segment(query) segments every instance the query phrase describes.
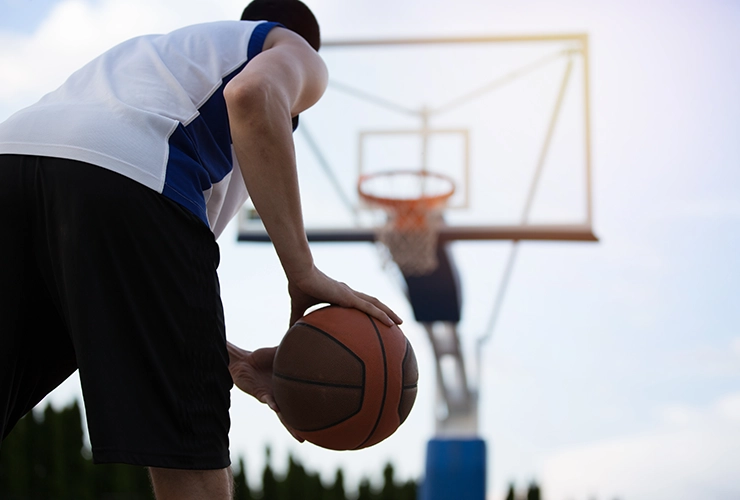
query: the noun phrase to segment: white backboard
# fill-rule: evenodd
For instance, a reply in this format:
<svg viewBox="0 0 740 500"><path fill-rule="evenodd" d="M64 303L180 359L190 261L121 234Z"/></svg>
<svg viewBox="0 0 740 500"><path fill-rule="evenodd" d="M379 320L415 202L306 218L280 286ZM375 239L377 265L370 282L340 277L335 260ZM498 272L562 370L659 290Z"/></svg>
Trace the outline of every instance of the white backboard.
<svg viewBox="0 0 740 500"><path fill-rule="evenodd" d="M588 40L585 34L430 39L337 41L326 43L320 52L330 71L330 84L321 102L301 115L295 140L305 222L309 236L323 235L323 239L344 239L367 239L373 228L384 221L384 214L363 204L357 194L357 182L361 174L398 169L425 169L452 177L457 187L444 214L450 239L500 238L507 239L592 239L588 57ZM251 210L248 204L240 222L241 239L260 239L259 222L246 216Z"/></svg>

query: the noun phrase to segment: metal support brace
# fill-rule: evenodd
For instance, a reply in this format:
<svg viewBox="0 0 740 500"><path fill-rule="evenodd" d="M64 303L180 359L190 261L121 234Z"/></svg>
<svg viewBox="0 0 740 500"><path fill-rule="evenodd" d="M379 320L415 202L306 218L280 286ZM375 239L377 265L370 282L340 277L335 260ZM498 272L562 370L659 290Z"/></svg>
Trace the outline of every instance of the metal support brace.
<svg viewBox="0 0 740 500"><path fill-rule="evenodd" d="M469 387L466 370L456 323L439 321L422 323L428 334L435 356L438 405L436 419L436 435L441 436L473 436L477 434L477 394Z"/></svg>

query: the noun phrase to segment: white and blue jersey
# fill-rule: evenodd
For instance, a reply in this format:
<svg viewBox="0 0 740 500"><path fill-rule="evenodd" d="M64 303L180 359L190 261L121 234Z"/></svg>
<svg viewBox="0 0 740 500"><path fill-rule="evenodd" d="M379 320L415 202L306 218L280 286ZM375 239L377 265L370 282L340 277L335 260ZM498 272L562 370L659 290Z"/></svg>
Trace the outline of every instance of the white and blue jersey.
<svg viewBox="0 0 740 500"><path fill-rule="evenodd" d="M196 25L180 29L168 34L137 37L115 46L74 73L61 87L45 96L37 103L16 113L0 125L0 154L19 154L58 157L86 162L120 173L160 193L185 207L206 223L217 237L248 197L233 151L226 107L223 95L224 86L255 56L261 52L265 38L276 22L224 21Z"/></svg>

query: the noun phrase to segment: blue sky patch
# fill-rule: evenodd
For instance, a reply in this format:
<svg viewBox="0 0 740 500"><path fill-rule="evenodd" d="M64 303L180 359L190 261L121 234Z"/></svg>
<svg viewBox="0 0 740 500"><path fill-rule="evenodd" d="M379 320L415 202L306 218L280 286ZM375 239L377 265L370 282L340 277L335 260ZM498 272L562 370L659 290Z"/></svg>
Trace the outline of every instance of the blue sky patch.
<svg viewBox="0 0 740 500"><path fill-rule="evenodd" d="M43 21L47 17L54 6L64 0L0 0L0 11L2 14L0 17L0 31L19 33L32 33ZM98 0L88 0L95 4Z"/></svg>

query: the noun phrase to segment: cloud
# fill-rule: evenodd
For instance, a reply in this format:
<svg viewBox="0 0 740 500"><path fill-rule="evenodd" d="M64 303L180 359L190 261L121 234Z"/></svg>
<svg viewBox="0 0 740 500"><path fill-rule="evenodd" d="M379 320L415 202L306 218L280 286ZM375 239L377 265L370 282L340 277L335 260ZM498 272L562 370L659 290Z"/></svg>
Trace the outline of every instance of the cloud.
<svg viewBox="0 0 740 500"><path fill-rule="evenodd" d="M692 376L718 378L735 377L740 375L740 337L736 337L725 343L718 345L707 344L675 350L666 354L667 367L670 371L687 373Z"/></svg>
<svg viewBox="0 0 740 500"><path fill-rule="evenodd" d="M0 66L2 73L0 80L0 121L13 112L38 100L41 96L57 87L74 71L91 59L114 45L134 36L151 33L162 33L190 24L237 17L240 11L238 2L200 2L193 0L178 2L171 0L108 0L92 3L81 0L65 0L56 4L49 12L48 16L33 33L0 32Z"/></svg>
<svg viewBox="0 0 740 500"><path fill-rule="evenodd" d="M722 219L740 219L740 199L698 199L696 200L682 200L678 202L666 204L659 208L658 212L662 217L683 219L688 217L695 218Z"/></svg>
<svg viewBox="0 0 740 500"><path fill-rule="evenodd" d="M736 394L733 394L721 399L717 404L715 409L718 415L724 419L740 425L740 393Z"/></svg>
<svg viewBox="0 0 740 500"><path fill-rule="evenodd" d="M589 498L619 498L633 500L694 500L698 498L719 500L740 498L740 477L737 473L737 465L740 461L740 392L726 395L706 407L675 405L659 409L662 423L655 432L602 441L560 451L552 455L545 461L543 482L546 496L554 500Z"/></svg>
<svg viewBox="0 0 740 500"><path fill-rule="evenodd" d="M731 343L731 349L732 351L738 359L739 361L740 359L740 337L736 337Z"/></svg>

